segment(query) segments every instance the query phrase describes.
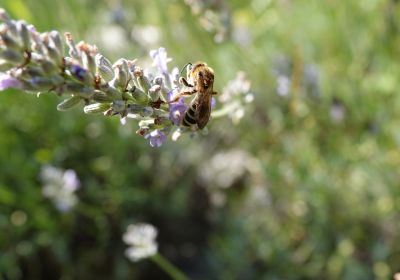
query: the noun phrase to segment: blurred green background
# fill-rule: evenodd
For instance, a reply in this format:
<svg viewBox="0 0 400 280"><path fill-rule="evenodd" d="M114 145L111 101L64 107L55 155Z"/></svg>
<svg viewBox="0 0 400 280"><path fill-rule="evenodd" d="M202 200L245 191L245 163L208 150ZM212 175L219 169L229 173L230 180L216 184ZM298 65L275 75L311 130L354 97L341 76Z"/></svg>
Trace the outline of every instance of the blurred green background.
<svg viewBox="0 0 400 280"><path fill-rule="evenodd" d="M83 40L97 45L102 53L113 60L123 57L149 62L148 51L163 46L173 60L169 65L181 67L191 61L205 61L215 69L215 90L220 91L242 69L251 81L255 100L237 126L227 118L210 120L208 136L191 138L185 135L177 142L170 141L157 149L149 147L148 141L134 134L137 126L133 120L123 127L117 118L85 115L80 108L67 113L58 112L55 107L61 99L53 95L36 96L13 90L0 92L0 279L170 279L156 264L148 260L132 264L124 255L126 246L121 239L128 223L146 222L158 227L159 251L192 279L390 279L400 268L400 131L399 60L400 2L395 0L338 1L304 0L205 1L161 0L151 1L47 0L0 0L0 4L15 18L23 19L35 25L39 32L55 29L72 32L76 41ZM79 202L72 211L61 214L43 194L39 172L47 164L76 171L80 179Z"/></svg>

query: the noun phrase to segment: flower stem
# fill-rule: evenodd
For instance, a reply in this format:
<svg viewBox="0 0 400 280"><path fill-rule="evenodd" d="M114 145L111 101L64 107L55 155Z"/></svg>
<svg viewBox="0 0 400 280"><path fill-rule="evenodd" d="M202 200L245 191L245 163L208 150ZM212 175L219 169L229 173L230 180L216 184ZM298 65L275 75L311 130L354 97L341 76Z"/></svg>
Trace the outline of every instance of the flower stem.
<svg viewBox="0 0 400 280"><path fill-rule="evenodd" d="M227 105L220 109L216 110L213 111L211 115L214 118L219 118L224 116L228 114L237 109L240 105L238 102L232 102L232 103Z"/></svg>
<svg viewBox="0 0 400 280"><path fill-rule="evenodd" d="M158 254L156 254L150 258L153 261L169 275L172 279L177 280L189 280L189 278L185 275L174 265L160 254L156 253Z"/></svg>

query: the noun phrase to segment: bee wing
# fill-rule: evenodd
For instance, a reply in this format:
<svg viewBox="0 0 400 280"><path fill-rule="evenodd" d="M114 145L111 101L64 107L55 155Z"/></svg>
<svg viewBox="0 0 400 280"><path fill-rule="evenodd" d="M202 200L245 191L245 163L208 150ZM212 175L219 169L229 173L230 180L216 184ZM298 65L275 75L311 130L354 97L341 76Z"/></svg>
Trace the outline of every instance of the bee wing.
<svg viewBox="0 0 400 280"><path fill-rule="evenodd" d="M209 120L211 112L211 98L205 102L199 102L197 103L197 107L195 113L195 118L199 129L203 129L205 127Z"/></svg>

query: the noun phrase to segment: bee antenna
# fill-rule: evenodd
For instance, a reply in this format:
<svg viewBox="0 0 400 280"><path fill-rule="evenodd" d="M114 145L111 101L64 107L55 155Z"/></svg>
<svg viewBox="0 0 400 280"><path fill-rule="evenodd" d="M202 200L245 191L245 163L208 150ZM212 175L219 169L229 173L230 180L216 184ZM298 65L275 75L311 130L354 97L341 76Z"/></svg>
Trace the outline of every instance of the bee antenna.
<svg viewBox="0 0 400 280"><path fill-rule="evenodd" d="M182 68L180 72L180 76L181 76L183 71L185 71L183 70L187 68L186 67L190 65L191 67L192 65L192 63L188 62L190 63L188 63L182 67Z"/></svg>

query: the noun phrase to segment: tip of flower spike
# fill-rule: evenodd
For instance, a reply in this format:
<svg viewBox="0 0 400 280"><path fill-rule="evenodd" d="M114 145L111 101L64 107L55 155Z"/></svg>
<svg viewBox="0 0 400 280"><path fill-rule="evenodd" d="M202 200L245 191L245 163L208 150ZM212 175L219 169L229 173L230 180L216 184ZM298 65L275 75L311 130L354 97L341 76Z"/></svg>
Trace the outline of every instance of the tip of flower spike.
<svg viewBox="0 0 400 280"><path fill-rule="evenodd" d="M10 18L6 11L4 10L6 9L0 8L0 20L4 22L6 22L10 20Z"/></svg>
<svg viewBox="0 0 400 280"><path fill-rule="evenodd" d="M151 50L149 54L153 60L153 66L156 66L161 74L165 74L168 72L167 63L168 63L173 60L172 59L167 57L167 53L165 48L161 47L157 50Z"/></svg>

